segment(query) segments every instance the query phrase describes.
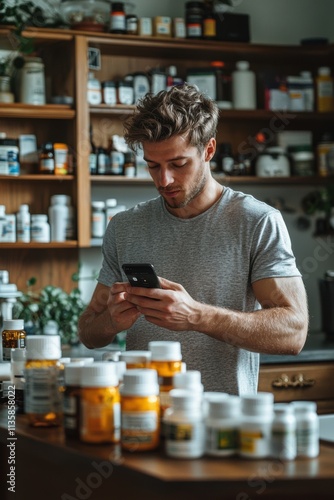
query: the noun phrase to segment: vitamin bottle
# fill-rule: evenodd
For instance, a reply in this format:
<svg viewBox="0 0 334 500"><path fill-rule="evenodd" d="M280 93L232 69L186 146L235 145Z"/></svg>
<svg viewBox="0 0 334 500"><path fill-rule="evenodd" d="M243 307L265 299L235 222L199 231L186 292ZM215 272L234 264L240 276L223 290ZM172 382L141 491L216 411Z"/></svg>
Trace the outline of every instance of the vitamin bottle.
<svg viewBox="0 0 334 500"><path fill-rule="evenodd" d="M65 363L64 370L64 379L65 389L63 397L63 421L65 436L68 438L74 438L79 439L80 435L80 408L81 374L81 368L86 364L82 361L74 362Z"/></svg>
<svg viewBox="0 0 334 500"><path fill-rule="evenodd" d="M204 388L201 382L201 372L194 370L189 370L182 372L176 373L173 378L173 387L176 389L184 389L192 391L196 393L203 394Z"/></svg>
<svg viewBox="0 0 334 500"><path fill-rule="evenodd" d="M31 214L31 241L40 242L50 242L50 225L48 222L48 218L46 214Z"/></svg>
<svg viewBox="0 0 334 500"><path fill-rule="evenodd" d="M24 371L26 360L26 347L22 348L15 348L11 349L11 381L15 388L15 401L17 409L17 413L24 413Z"/></svg>
<svg viewBox="0 0 334 500"><path fill-rule="evenodd" d="M148 369L131 369L124 373L123 383L121 387L121 447L130 451L142 451L155 449L159 445L160 431L160 413L159 390L158 379L156 370Z"/></svg>
<svg viewBox="0 0 334 500"><path fill-rule="evenodd" d="M213 456L227 456L234 455L238 452L239 444L239 428L241 415L240 406L240 398L237 396L227 396L223 393L222 396L209 399L208 404L208 413L205 421L206 443L206 454Z"/></svg>
<svg viewBox="0 0 334 500"><path fill-rule="evenodd" d="M61 425L63 415L62 408L63 404L62 399L62 388L60 382L62 367L60 362L61 352L61 347L60 336L56 335L33 335L26 338L26 355L27 359L24 372L25 376L25 387L24 410L28 417L30 425L37 427L42 427L57 426Z"/></svg>
<svg viewBox="0 0 334 500"><path fill-rule="evenodd" d="M309 401L295 401L292 403L296 419L297 456L297 457L312 458L319 456L319 418L317 414L317 406L315 402Z"/></svg>
<svg viewBox="0 0 334 500"><path fill-rule="evenodd" d="M81 401L80 440L87 443L118 443L120 440L120 397L119 393L117 372L114 363L99 362L95 362L81 367Z"/></svg>
<svg viewBox="0 0 334 500"><path fill-rule="evenodd" d="M174 389L170 391L171 402L171 406L165 410L163 417L164 430L165 436L165 451L168 456L176 458L200 458L204 453L204 447L205 439L203 415L202 402L202 397L198 392L197 394L183 389Z"/></svg>
<svg viewBox="0 0 334 500"><path fill-rule="evenodd" d="M274 415L272 424L271 441L271 457L276 459L285 460L292 460L296 458L297 451L296 436L296 419L294 414L294 410L292 405L288 403L278 403L274 405Z"/></svg>
<svg viewBox="0 0 334 500"><path fill-rule="evenodd" d="M104 234L106 226L105 217L105 203L102 201L93 201L91 204L91 238L102 238Z"/></svg>
<svg viewBox="0 0 334 500"><path fill-rule="evenodd" d="M157 370L160 390L160 400L162 415L166 408L170 405L170 397L169 393L173 388L173 377L176 373L181 372L182 367L181 342L165 341L150 341L148 347L151 352L151 359L150 368Z"/></svg>
<svg viewBox="0 0 334 500"><path fill-rule="evenodd" d="M68 206L67 201L68 196L64 195L52 195L50 201L51 203L48 210L49 219L50 227L50 240L53 241L63 242L66 241L66 233L67 225L69 217L69 210Z"/></svg>
<svg viewBox="0 0 334 500"><path fill-rule="evenodd" d="M126 363L127 369L142 368L150 368L151 356L151 351L130 350L128 351L121 352L120 356L120 360L125 361Z"/></svg>
<svg viewBox="0 0 334 500"><path fill-rule="evenodd" d="M126 16L124 8L124 3L118 2L112 2L111 10L110 15L110 32L116 34L125 34L126 32Z"/></svg>
<svg viewBox="0 0 334 500"><path fill-rule="evenodd" d="M24 321L21 319L12 319L10 320L4 320L3 323L2 339L3 357L3 361L11 361L11 348L24 348L26 345L26 333L24 330Z"/></svg>
<svg viewBox="0 0 334 500"><path fill-rule="evenodd" d="M329 67L319 67L318 70L318 75L316 79L317 103L317 110L320 112L328 112L333 111L334 105L334 93L333 78L331 75L331 71Z"/></svg>
<svg viewBox="0 0 334 500"><path fill-rule="evenodd" d="M53 143L51 142L46 142L42 147L39 157L39 172L42 174L54 174L55 168L55 163Z"/></svg>
<svg viewBox="0 0 334 500"><path fill-rule="evenodd" d="M232 74L232 97L233 107L236 109L256 109L256 80L255 73L249 69L249 61L238 61L236 64L236 70Z"/></svg>
<svg viewBox="0 0 334 500"><path fill-rule="evenodd" d="M254 395L249 395L241 396L241 412L242 414L240 426L240 448L239 452L241 456L249 458L264 458L270 456L270 450L271 428L273 417L273 403L274 397L272 393L260 392Z"/></svg>
<svg viewBox="0 0 334 500"><path fill-rule="evenodd" d="M19 242L26 242L26 243L30 242L30 230L31 218L29 210L29 206L26 204L21 204L19 210L16 215L16 230L17 228L16 240Z"/></svg>

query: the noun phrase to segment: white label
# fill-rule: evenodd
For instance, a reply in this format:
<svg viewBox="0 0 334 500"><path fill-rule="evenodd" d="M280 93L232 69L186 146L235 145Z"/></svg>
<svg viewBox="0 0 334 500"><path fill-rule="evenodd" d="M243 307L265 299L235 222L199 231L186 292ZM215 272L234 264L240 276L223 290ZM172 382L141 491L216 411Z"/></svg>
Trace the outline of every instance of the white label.
<svg viewBox="0 0 334 500"><path fill-rule="evenodd" d="M62 399L59 384L59 369L56 367L48 367L46 368L34 368L25 370L25 413L29 413L44 414L52 412L59 413L62 409Z"/></svg>

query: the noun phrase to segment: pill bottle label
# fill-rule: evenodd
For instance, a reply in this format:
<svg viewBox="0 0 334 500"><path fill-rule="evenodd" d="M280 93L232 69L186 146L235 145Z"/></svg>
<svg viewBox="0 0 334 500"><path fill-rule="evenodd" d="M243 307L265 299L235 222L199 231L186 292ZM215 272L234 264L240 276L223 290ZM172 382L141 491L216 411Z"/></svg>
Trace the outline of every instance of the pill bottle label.
<svg viewBox="0 0 334 500"><path fill-rule="evenodd" d="M122 421L121 428L122 426L122 443L125 444L135 443L139 444L142 443L149 444L156 441L156 433L159 428L159 418L158 413L153 411L141 412L123 412L121 417Z"/></svg>
<svg viewBox="0 0 334 500"><path fill-rule="evenodd" d="M220 451L224 450L235 451L238 449L238 444L239 434L237 429L229 428L231 429L222 429L210 427L207 427L206 441L207 451Z"/></svg>

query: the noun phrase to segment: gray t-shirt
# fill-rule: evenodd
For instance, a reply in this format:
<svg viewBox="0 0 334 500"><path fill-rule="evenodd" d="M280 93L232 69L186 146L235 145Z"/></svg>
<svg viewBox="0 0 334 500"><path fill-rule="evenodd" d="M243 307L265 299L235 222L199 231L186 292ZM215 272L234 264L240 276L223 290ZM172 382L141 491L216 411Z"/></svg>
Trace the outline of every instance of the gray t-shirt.
<svg viewBox="0 0 334 500"><path fill-rule="evenodd" d="M166 208L161 196L138 205L113 217L106 231L103 244L103 264L97 281L110 287L115 281L128 281L121 268L122 263L149 262L153 264L158 275L172 281L182 284L189 294L197 301L240 311L252 311L260 308L250 284L263 278L274 277L300 276L292 251L290 239L285 224L279 211L250 196L225 187L219 200L205 212L189 219L174 217ZM150 340L173 340L181 342L182 356L188 370L200 370L205 391L220 391L235 394L255 393L257 389L259 362L259 355L212 338L204 334L192 331L175 332L158 327L141 318L128 330L126 343L129 350L136 349L146 350Z"/></svg>

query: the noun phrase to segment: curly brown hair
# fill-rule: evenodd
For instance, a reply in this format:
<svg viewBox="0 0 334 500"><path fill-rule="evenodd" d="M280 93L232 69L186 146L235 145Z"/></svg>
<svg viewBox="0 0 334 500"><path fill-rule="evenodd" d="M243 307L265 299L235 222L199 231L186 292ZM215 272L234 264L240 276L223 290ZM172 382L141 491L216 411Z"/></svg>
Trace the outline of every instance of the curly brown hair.
<svg viewBox="0 0 334 500"><path fill-rule="evenodd" d="M172 87L169 91L161 91L155 95L148 93L137 103L135 112L124 121L124 137L128 145L132 150L137 151L143 142L160 142L176 135L183 135L187 137L190 145L194 146L201 152L211 138L216 136L219 113L216 103L199 91L195 86L186 83Z"/></svg>

